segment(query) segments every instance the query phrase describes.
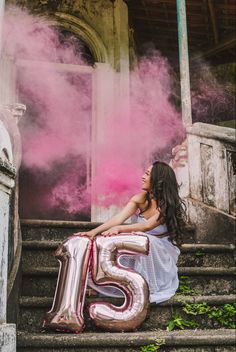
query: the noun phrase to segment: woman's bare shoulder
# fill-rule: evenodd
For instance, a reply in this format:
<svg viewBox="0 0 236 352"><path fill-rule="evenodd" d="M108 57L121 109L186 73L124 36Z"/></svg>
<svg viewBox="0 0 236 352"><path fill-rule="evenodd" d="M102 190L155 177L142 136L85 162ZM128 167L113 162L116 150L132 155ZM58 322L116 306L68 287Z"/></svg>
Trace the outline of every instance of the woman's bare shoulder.
<svg viewBox="0 0 236 352"><path fill-rule="evenodd" d="M132 201L139 205L140 204L141 204L145 203L146 199L147 193L146 191L142 191L142 192L136 194L131 198L131 202Z"/></svg>

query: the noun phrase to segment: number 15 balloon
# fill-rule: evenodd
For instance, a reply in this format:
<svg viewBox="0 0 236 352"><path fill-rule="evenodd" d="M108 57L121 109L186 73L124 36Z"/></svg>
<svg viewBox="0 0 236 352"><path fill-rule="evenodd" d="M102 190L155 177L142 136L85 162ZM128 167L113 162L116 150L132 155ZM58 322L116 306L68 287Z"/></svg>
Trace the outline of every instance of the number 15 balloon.
<svg viewBox="0 0 236 352"><path fill-rule="evenodd" d="M56 256L59 261L60 266L56 289L53 304L51 310L47 313L42 326L49 329L79 333L84 329L84 322L83 311L89 266L92 259L92 278L97 285L108 286L116 286L124 293L125 301L121 307L117 307L109 303L102 302L90 304L89 309L90 316L98 327L111 331L128 331L136 329L144 320L147 313L149 292L147 284L141 275L130 269L121 265L118 260L119 256L123 254L134 255L141 254L148 255L148 239L145 235L131 234L121 234L107 237L99 236L93 241L86 237L75 236L70 237L61 244L56 252Z"/></svg>

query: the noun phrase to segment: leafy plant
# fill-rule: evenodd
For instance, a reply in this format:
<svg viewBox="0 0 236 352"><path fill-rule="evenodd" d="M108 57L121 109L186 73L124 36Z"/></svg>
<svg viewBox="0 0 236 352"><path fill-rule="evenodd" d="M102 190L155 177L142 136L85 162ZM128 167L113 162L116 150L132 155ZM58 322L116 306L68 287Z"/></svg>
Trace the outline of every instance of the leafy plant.
<svg viewBox="0 0 236 352"><path fill-rule="evenodd" d="M234 329L236 328L236 323L235 319L236 311L236 303L232 303L234 304L226 304L222 307L224 308L218 307L212 307L208 314L208 317L213 319L217 321L222 327L226 327Z"/></svg>
<svg viewBox="0 0 236 352"><path fill-rule="evenodd" d="M198 303L191 304L185 303L184 308L183 306L183 311L188 314L195 315L195 316L200 315L207 314L208 318L212 319L212 320L217 322L221 327L230 328L236 328L236 323L235 319L236 311L236 303L230 304L226 304L222 307L214 307L216 306L211 307L207 305L207 303L203 302L205 303Z"/></svg>
<svg viewBox="0 0 236 352"><path fill-rule="evenodd" d="M186 295L191 295L195 294L194 290L191 287L192 282L189 278L188 276L181 276L179 279L179 287L177 293L177 294Z"/></svg>
<svg viewBox="0 0 236 352"><path fill-rule="evenodd" d="M195 256L200 257L205 255L204 251L200 249L195 252Z"/></svg>
<svg viewBox="0 0 236 352"><path fill-rule="evenodd" d="M176 328L182 329L182 330L186 328L195 328L199 327L199 324L197 322L189 320L186 320L179 315L178 313L174 312L172 316L172 318L168 323L167 327L167 331L171 331L175 329Z"/></svg>
<svg viewBox="0 0 236 352"><path fill-rule="evenodd" d="M191 304L185 303L184 308L183 306L183 311L189 314L197 316L195 315L200 315L205 314L209 312L211 308L205 302L203 303L197 303Z"/></svg>
<svg viewBox="0 0 236 352"><path fill-rule="evenodd" d="M154 344L148 344L150 345L143 346L141 347L140 352L155 352L157 351L159 347L158 347Z"/></svg>
<svg viewBox="0 0 236 352"><path fill-rule="evenodd" d="M155 342L155 344L151 344L143 346L140 348L140 352L155 352L159 350L164 343L165 345L165 339L156 339Z"/></svg>

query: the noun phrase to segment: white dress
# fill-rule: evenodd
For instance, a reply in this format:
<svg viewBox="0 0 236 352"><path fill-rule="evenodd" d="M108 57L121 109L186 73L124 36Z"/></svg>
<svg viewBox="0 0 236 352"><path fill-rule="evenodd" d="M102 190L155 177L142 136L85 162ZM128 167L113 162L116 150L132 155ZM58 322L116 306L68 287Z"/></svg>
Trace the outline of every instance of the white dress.
<svg viewBox="0 0 236 352"><path fill-rule="evenodd" d="M133 269L140 274L147 282L149 286L150 298L149 296L150 303L159 303L170 299L175 293L179 284L177 262L180 251L178 248L169 241L169 237L160 237L154 236L163 234L167 232L167 226L164 224L144 233L149 239L149 253L147 256L141 255L137 255L133 256L129 255L124 255L120 256L119 261L123 265ZM118 288L110 287L104 287L94 284L91 278L91 274L89 274L88 281L88 285L103 295L113 297L125 297ZM142 223L147 221L140 213L137 217L137 222Z"/></svg>

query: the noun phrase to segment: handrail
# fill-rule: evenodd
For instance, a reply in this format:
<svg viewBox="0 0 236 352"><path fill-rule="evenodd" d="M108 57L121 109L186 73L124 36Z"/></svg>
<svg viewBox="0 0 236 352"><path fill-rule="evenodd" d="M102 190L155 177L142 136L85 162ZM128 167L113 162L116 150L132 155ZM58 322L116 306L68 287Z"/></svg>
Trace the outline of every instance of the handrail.
<svg viewBox="0 0 236 352"><path fill-rule="evenodd" d="M235 143L235 129L227 127L225 127L209 124L199 122L197 123L196 123L191 126L187 127L187 133L191 135L199 136L200 137L211 138L211 139L223 141L231 143Z"/></svg>

